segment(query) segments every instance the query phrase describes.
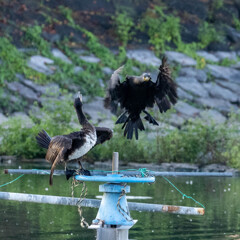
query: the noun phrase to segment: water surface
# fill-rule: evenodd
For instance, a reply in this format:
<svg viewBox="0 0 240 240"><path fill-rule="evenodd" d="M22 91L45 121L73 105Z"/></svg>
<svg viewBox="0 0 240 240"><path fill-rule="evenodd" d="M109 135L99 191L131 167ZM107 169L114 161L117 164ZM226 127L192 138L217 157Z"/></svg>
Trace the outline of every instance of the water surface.
<svg viewBox="0 0 240 240"><path fill-rule="evenodd" d="M131 216L139 221L131 228L129 238L141 240L170 239L240 239L240 178L200 177L168 177L182 192L193 197L200 202L206 207L204 216L187 216L162 213L131 212ZM0 200L0 239L49 239L53 240L70 239L95 239L96 231L81 228L79 215L76 207L33 203L24 203L13 201ZM71 181L66 181L64 176L54 176L54 184L51 188L48 184L49 177L44 175L25 175L17 181L9 185L0 188L0 191L65 196L71 196ZM153 199L139 200L127 200L129 201L200 207L190 199L183 199L180 193L179 193L162 178L158 177L155 184L131 184L131 191L130 196L151 196ZM101 194L98 190L98 183L87 183L88 191L87 198L94 198ZM18 175L3 175L3 169L11 167L0 165L0 185L15 179ZM83 213L85 219L90 223L96 216L98 209L84 208ZM21 168L42 168L42 166L21 163ZM80 194L81 186L74 191L77 198ZM17 165L10 168L17 168L20 166Z"/></svg>

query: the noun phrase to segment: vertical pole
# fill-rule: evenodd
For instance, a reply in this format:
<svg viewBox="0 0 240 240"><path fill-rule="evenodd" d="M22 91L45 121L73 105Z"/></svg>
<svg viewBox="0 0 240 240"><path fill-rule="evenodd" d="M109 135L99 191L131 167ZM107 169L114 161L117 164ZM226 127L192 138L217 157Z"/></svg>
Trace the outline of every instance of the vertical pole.
<svg viewBox="0 0 240 240"><path fill-rule="evenodd" d="M117 152L113 152L112 161L112 174L117 174L119 169L119 153Z"/></svg>
<svg viewBox="0 0 240 240"><path fill-rule="evenodd" d="M129 228L121 229L116 225L106 225L105 223L105 225L97 229L97 235L96 240L128 240L129 230L128 230L131 226ZM112 161L112 174L118 174L119 168L119 153L117 152L113 152ZM105 192L104 195L104 196L111 194ZM120 196L120 193L119 194ZM104 200L104 197L103 198Z"/></svg>

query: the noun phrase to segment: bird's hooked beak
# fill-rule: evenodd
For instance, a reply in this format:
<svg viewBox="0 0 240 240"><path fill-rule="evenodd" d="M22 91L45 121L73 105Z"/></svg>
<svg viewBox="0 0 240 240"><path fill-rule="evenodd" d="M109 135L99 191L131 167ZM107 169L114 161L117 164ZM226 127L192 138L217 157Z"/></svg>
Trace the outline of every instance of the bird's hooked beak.
<svg viewBox="0 0 240 240"><path fill-rule="evenodd" d="M151 75L150 74L146 74L143 76L143 80L146 81L147 81L151 80Z"/></svg>
<svg viewBox="0 0 240 240"><path fill-rule="evenodd" d="M78 91L78 96L81 102L82 102L82 93L81 95L80 91Z"/></svg>

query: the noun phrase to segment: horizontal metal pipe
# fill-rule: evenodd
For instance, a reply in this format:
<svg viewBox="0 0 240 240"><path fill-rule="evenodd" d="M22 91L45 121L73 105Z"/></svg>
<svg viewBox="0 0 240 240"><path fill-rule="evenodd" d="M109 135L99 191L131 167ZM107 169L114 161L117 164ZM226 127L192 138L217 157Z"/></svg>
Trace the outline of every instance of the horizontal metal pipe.
<svg viewBox="0 0 240 240"><path fill-rule="evenodd" d="M175 176L173 177L181 176L185 176L192 177L197 176L197 177L201 176L206 177L232 177L239 176L239 173L229 172L166 172L168 171L162 172L150 171L147 173L151 176ZM48 175L50 174L50 170L45 170L25 169L6 169L3 171L7 174L31 174L44 175ZM120 173L124 175L129 176L141 175L141 171L120 171ZM110 171L102 171L90 170L91 175L95 176L96 175L103 176L107 175ZM65 175L65 172L62 170L55 170L53 175Z"/></svg>
<svg viewBox="0 0 240 240"><path fill-rule="evenodd" d="M62 205L67 205L76 206L79 200L79 198L64 197L58 196L45 195L27 194L20 193L4 192L0 192L0 199L9 200L19 201L24 202L29 202L42 203ZM138 211L159 212L179 214L188 215L204 215L204 210L203 208L199 208L180 206L153 204L141 203L129 202L128 205L129 206L129 210ZM81 206L86 207L88 207L99 208L101 201L102 200L92 199L85 199L81 202Z"/></svg>

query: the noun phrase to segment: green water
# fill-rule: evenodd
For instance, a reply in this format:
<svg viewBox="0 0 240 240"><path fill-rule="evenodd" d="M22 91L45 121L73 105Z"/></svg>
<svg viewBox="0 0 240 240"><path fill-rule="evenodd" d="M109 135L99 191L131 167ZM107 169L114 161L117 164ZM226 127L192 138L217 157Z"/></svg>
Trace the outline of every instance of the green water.
<svg viewBox="0 0 240 240"><path fill-rule="evenodd" d="M182 192L193 197L206 206L206 212L204 216L188 216L158 213L136 212L131 211L131 216L139 221L131 228L129 238L142 240L151 239L220 239L240 239L240 178L225 178L213 177L209 178L199 177L168 177ZM95 230L81 229L79 215L76 207L33 203L23 203L12 201L0 200L0 239L49 239L53 240L70 239L95 239L96 234ZM0 188L0 191L65 196L71 196L71 182L67 182L63 176L54 176L54 184L51 188L48 184L49 176L25 175L17 181L7 186ZM159 177L155 183L151 185L145 184L131 184L131 191L130 196L151 196L153 199L143 200L127 200L129 201L166 204L188 206L199 206L189 199L182 199L181 195L166 182L163 178ZM14 179L19 175L5 175L2 173L4 168L18 168L18 166L0 166L0 185ZM88 190L88 194L87 198L94 198L98 195L101 195L98 190L98 184L94 183L87 183ZM84 208L83 213L85 218L89 223L96 217L97 209ZM21 168L42 168L42 166L25 164L21 164ZM80 186L75 192L75 196L79 196L81 188Z"/></svg>

